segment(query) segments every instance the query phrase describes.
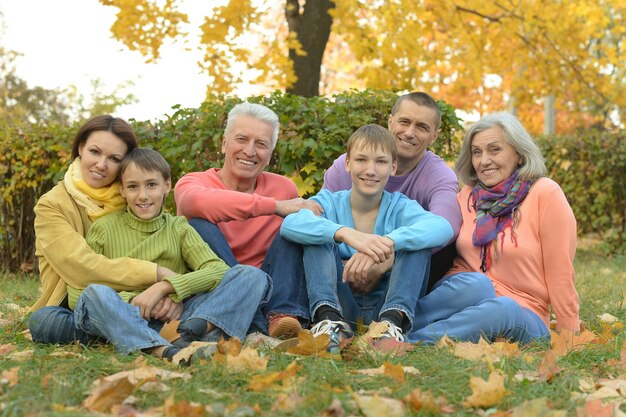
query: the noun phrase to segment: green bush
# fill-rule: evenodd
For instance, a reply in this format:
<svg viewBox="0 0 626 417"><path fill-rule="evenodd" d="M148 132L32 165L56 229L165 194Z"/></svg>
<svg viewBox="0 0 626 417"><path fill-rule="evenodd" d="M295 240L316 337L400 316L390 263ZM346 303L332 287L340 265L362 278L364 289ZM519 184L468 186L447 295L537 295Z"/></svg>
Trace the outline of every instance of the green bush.
<svg viewBox="0 0 626 417"><path fill-rule="evenodd" d="M549 176L559 183L565 193L577 219L579 233L594 233L601 237L606 253L626 253L626 131L612 134L598 131L584 131L575 136L555 136L540 138L539 143L544 153Z"/></svg>

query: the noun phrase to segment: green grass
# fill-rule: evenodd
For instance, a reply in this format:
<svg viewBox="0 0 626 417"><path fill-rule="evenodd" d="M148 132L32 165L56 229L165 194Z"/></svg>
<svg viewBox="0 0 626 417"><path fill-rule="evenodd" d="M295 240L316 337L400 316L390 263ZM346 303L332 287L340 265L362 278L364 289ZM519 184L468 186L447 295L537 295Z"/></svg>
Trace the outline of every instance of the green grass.
<svg viewBox="0 0 626 417"><path fill-rule="evenodd" d="M576 415L576 410L586 403L579 386L582 377L598 381L607 378L626 378L626 369L612 365L608 362L619 359L626 335L623 328L617 329L606 344L591 344L558 359L559 373L549 382L515 379L516 374L536 371L548 344L527 346L517 355L493 364L455 358L448 349L422 346L404 356L395 357L388 354L364 354L349 361L297 356L260 349L269 359L268 370L261 372L233 372L221 364L210 363L188 368L180 368L146 356L145 363L169 370L191 373L191 379L164 381L168 391L134 391L134 410L146 410L146 415L161 415L150 408L163 406L167 398L173 397L175 403L194 402L210 406L215 412L211 415L246 416L263 414L304 416L321 415L335 398L340 399L346 415L364 415L354 402L355 395L378 395L389 398L402 399L417 387L438 396L444 396L446 403L456 410L450 415L461 416L487 415L500 410L509 410L535 398L547 398L552 409L561 410L567 415ZM22 332L25 328L20 315L10 304L26 307L35 301L39 284L37 278L4 274L0 284L0 318L9 322L0 328L0 345L14 343L18 351L33 350L33 356L22 362L0 355L0 372L19 366L19 381L14 387L0 380L0 416L74 416L97 415L81 407L81 403L91 392L93 382L100 377L135 368L139 355L119 356L107 345L92 347L74 345L58 347L38 345L29 341ZM602 324L597 316L606 313L613 315L622 323L626 323L626 256L610 258L580 248L576 258L577 284L581 302L581 317L588 329L597 333L602 332ZM295 390L299 398L296 409L289 413L271 410L280 392L271 388L256 393L247 388L252 375L282 371L294 360L301 365ZM480 376L485 379L494 368L506 375L506 388L511 392L498 404L485 411L464 407L463 402L471 393L469 382L470 376ZM418 368L420 375L406 374L406 383L400 383L386 376L363 376L350 371L380 367L385 362ZM406 415L438 415L408 408ZM189 415L180 411L170 410L168 416ZM52 356L57 352L77 354L69 357Z"/></svg>

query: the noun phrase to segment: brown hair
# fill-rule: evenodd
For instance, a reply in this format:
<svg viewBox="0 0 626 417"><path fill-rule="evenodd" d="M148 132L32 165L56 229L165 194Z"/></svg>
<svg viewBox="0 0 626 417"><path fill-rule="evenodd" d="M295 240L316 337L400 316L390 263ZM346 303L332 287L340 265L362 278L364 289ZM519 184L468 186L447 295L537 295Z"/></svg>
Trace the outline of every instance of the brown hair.
<svg viewBox="0 0 626 417"><path fill-rule="evenodd" d="M135 133L132 127L125 120L109 115L100 115L89 120L80 127L74 139L72 147L72 160L79 156L79 148L85 144L88 138L93 132L100 131L108 131L112 133L126 144L129 152L138 146L138 141Z"/></svg>
<svg viewBox="0 0 626 417"><path fill-rule="evenodd" d="M133 151L128 152L122 161L118 174L118 181L121 181L123 174L131 163L135 163L137 167L145 171L156 171L160 173L165 181L169 180L171 177L171 170L168 163L158 151L151 149L138 147L131 150Z"/></svg>
<svg viewBox="0 0 626 417"><path fill-rule="evenodd" d="M408 100L418 105L433 109L436 113L435 130L438 130L441 123L441 112L437 103L431 96L426 93L422 92L413 92L406 94L399 97L392 108L391 115L395 115L398 111L402 102Z"/></svg>
<svg viewBox="0 0 626 417"><path fill-rule="evenodd" d="M377 149L379 148L391 155L393 161L397 161L397 149L395 139L388 129L376 124L368 124L359 128L352 134L348 140L347 149L347 156L350 157L351 150L357 145Z"/></svg>

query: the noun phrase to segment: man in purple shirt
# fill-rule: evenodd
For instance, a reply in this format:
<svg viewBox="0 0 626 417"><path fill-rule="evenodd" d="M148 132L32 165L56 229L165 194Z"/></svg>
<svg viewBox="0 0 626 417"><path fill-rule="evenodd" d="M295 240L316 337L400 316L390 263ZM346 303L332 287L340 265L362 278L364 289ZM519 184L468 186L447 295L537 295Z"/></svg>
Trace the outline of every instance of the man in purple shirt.
<svg viewBox="0 0 626 417"><path fill-rule="evenodd" d="M454 234L447 246L434 251L432 256L428 290L447 272L455 255L454 241L458 235L461 223L461 213L456 198L458 190L458 179L453 170L439 157L427 149L437 138L441 121L441 114L435 100L424 92L413 92L402 96L395 102L388 119L388 130L396 137L397 153L397 168L396 175L390 177L385 189L390 192L398 191L415 200L425 209L446 219L452 227ZM333 164L325 173L323 187L333 192L351 188L351 178L345 167L345 153L335 160ZM358 288L352 288L357 292L368 293L376 286L377 282L365 282Z"/></svg>

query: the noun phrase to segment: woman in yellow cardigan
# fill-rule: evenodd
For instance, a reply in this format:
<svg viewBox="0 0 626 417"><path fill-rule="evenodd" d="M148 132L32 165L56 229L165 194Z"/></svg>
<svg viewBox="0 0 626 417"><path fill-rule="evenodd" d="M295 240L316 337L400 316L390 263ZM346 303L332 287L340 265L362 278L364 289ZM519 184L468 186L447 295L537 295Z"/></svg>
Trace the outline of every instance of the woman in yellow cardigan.
<svg viewBox="0 0 626 417"><path fill-rule="evenodd" d="M87 244L85 238L92 221L108 213L125 208L125 201L119 193L117 179L120 164L126 153L137 147L137 138L131 126L124 120L107 115L92 118L80 127L74 139L72 149L72 162L63 180L41 197L35 207L36 254L38 258L42 288L40 297L30 310L34 311L29 324L33 340L48 343L66 343L76 340L86 343L90 338L75 328L73 314L67 307L67 286L83 289L89 284L98 283L106 285L118 291L143 289L169 275L175 275L172 271L151 262L129 258L109 259L94 252ZM180 315L182 308L165 297L154 312L155 317L164 321L175 319Z"/></svg>

